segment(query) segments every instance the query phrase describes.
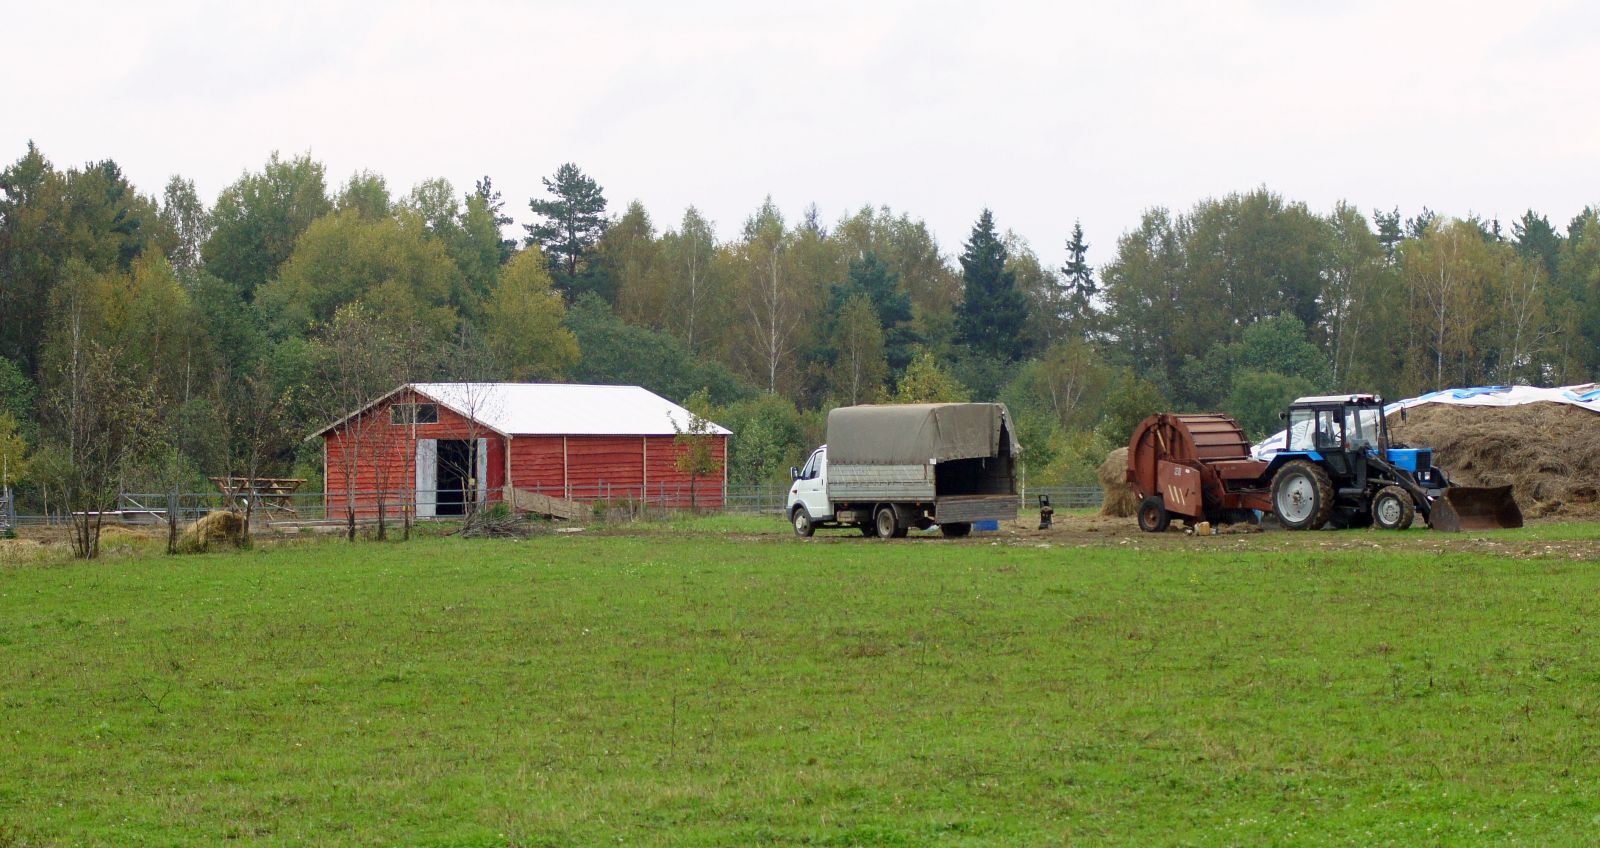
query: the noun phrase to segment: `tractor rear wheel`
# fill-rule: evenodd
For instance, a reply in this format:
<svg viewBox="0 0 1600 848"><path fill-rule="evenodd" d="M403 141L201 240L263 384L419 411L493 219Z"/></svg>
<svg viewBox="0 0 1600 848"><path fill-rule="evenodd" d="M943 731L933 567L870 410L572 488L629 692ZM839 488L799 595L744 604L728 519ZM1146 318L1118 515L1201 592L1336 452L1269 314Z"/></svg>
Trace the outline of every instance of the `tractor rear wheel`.
<svg viewBox="0 0 1600 848"><path fill-rule="evenodd" d="M1295 460L1284 465L1273 478L1271 493L1274 512L1285 528L1292 530L1320 530L1333 514L1334 494L1331 481L1325 470L1309 461Z"/></svg>
<svg viewBox="0 0 1600 848"><path fill-rule="evenodd" d="M1171 514L1166 510L1162 497L1155 495L1145 497L1138 508L1137 516L1139 526L1142 531L1156 533L1166 532L1171 523Z"/></svg>
<svg viewBox="0 0 1600 848"><path fill-rule="evenodd" d="M1403 487L1391 485L1379 490L1372 500L1371 511L1374 525L1381 529L1392 530L1406 530L1412 525L1415 515L1415 506L1411 496Z"/></svg>

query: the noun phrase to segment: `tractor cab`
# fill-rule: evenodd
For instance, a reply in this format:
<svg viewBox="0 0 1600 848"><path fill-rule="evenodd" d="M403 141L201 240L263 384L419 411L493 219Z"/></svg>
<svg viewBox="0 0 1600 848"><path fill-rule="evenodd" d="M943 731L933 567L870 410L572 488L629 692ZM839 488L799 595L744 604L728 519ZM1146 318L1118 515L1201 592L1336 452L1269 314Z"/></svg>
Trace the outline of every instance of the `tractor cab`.
<svg viewBox="0 0 1600 848"><path fill-rule="evenodd" d="M1376 459L1409 473L1426 489L1440 490L1449 485L1442 471L1433 466L1433 451L1426 448L1391 447L1383 398L1372 394L1340 395L1303 397L1292 403L1285 415L1288 423L1286 451L1308 455L1315 461L1327 463L1330 471L1336 475L1354 475L1362 471L1367 459Z"/></svg>
<svg viewBox="0 0 1600 848"><path fill-rule="evenodd" d="M1286 449L1292 451L1320 451L1373 450L1382 453L1388 449L1388 434L1381 398L1368 394L1302 397L1293 402L1286 414L1289 424Z"/></svg>

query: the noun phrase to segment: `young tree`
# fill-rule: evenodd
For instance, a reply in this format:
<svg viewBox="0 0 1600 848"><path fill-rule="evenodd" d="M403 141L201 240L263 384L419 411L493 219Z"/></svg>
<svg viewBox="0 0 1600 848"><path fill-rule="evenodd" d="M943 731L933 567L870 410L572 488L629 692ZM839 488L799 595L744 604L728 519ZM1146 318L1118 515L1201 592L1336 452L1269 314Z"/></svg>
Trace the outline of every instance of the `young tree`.
<svg viewBox="0 0 1600 848"><path fill-rule="evenodd" d="M524 244L539 246L548 260L558 289L571 298L579 286L579 273L586 263L588 256L608 227L609 222L605 215L606 203L601 186L572 163L560 165L553 177L541 180L552 197L548 199L530 198L529 209L545 220L524 226L528 233Z"/></svg>
<svg viewBox="0 0 1600 848"><path fill-rule="evenodd" d="M315 221L301 236L289 260L283 264L277 278L259 290L259 305L281 335L304 334L314 325L329 322L341 307L360 300L377 316L393 326L418 326L431 341L444 340L455 328L459 316L451 303L452 293L462 290L461 272L440 241L428 237L423 220L411 212L370 221L349 209Z"/></svg>
<svg viewBox="0 0 1600 848"><path fill-rule="evenodd" d="M28 445L22 434L18 420L8 412L0 409L0 492L28 478Z"/></svg>
<svg viewBox="0 0 1600 848"><path fill-rule="evenodd" d="M342 187L334 208L334 212L351 212L363 220L376 221L391 215L393 202L385 180L380 174L364 169L353 174Z"/></svg>
<svg viewBox="0 0 1600 848"><path fill-rule="evenodd" d="M797 347L796 336L804 318L801 301L802 294L788 277L788 251L791 243L781 214L769 196L756 214L746 222L743 241L739 248L744 271L744 285L741 298L743 311L749 320L744 326L743 338L753 364L752 375L758 379L769 393L777 393L780 379L795 370L797 364L790 361Z"/></svg>
<svg viewBox="0 0 1600 848"><path fill-rule="evenodd" d="M346 416L366 408L405 381L407 365L413 360L414 341L408 344L407 335L382 321L376 314L358 302L340 307L329 322L321 327L316 342L315 362L308 405L327 423L344 420L340 437L333 442L327 459L342 472L348 540L355 541L359 482L363 468L376 471L388 467L387 458L377 454L390 419L373 414ZM380 535L383 531L386 508L381 479L377 499Z"/></svg>
<svg viewBox="0 0 1600 848"><path fill-rule="evenodd" d="M597 250L597 261L602 264L615 286L615 297L617 313L633 324L659 329L665 326L672 308L669 293L669 276L662 257L662 244L656 237L653 222L642 204L635 199L628 207L623 216L610 226L600 241Z"/></svg>
<svg viewBox="0 0 1600 848"><path fill-rule="evenodd" d="M952 402L966 402L970 397L968 390L942 367L931 353L925 351L915 356L898 383L894 394L888 398L888 402L898 404Z"/></svg>
<svg viewBox="0 0 1600 848"><path fill-rule="evenodd" d="M160 215L164 236L158 240L158 244L172 265L181 272L189 273L199 269L202 247L209 235L210 225L209 214L199 197L193 181L174 175L165 186Z"/></svg>
<svg viewBox="0 0 1600 848"><path fill-rule="evenodd" d="M468 199L469 205L474 197L479 199L494 232L498 237L503 228L513 223L512 217L504 213L504 202L500 192L493 188L491 178L487 174L475 183L474 190ZM503 265L516 252L517 240L500 237L498 241L500 261Z"/></svg>
<svg viewBox="0 0 1600 848"><path fill-rule="evenodd" d="M713 429L714 425L707 416L710 405L708 392L701 390L690 397L686 403L690 419L682 424L674 420L676 455L674 461L677 471L690 475L690 513L698 512L697 493L698 479L715 474L722 470L722 462L715 452L717 438Z"/></svg>
<svg viewBox="0 0 1600 848"><path fill-rule="evenodd" d="M1027 317L1026 297L1017 288L1014 272L1006 269L1007 252L995 229L992 213L984 209L959 260L965 287L961 312L958 321L961 342L980 353L1014 361L1022 354L1023 330Z"/></svg>
<svg viewBox="0 0 1600 848"><path fill-rule="evenodd" d="M252 301L257 287L276 276L278 267L289 258L301 233L314 221L333 209L327 194L324 167L305 154L285 161L274 151L261 172L247 173L221 193L211 213L212 230L201 251L207 270L237 287L247 302Z"/></svg>
<svg viewBox="0 0 1600 848"><path fill-rule="evenodd" d="M488 304L485 340L500 375L510 380L560 380L578 362L579 352L576 336L563 325L566 311L561 296L553 290L546 263L538 248L530 248L521 252L501 270Z"/></svg>
<svg viewBox="0 0 1600 848"><path fill-rule="evenodd" d="M110 352L87 340L69 323L51 371L51 385L45 399L46 425L54 455L45 485L53 489L57 502L70 513L74 556L87 559L98 557L103 515L116 505L119 475L152 443L157 428L148 390L132 380Z"/></svg>
<svg viewBox="0 0 1600 848"><path fill-rule="evenodd" d="M833 398L849 405L861 403L876 397L880 393L886 370L883 333L869 297L865 293L856 295L846 302L836 317L830 342L833 352L833 364L828 373Z"/></svg>
<svg viewBox="0 0 1600 848"><path fill-rule="evenodd" d="M229 474L245 481L243 544L250 544L254 514L265 467L278 455L290 446L297 435L290 412L291 399L279 385L266 361L262 360L248 373L228 386L220 393L226 400L226 413L222 418L227 434Z"/></svg>
<svg viewBox="0 0 1600 848"><path fill-rule="evenodd" d="M702 216L694 206L686 209L678 230L666 232L662 240L663 258L669 273L669 299L673 306L664 317L668 328L683 340L691 353L697 353L704 344L720 294L717 276L714 271L717 248L714 226Z"/></svg>
<svg viewBox="0 0 1600 848"><path fill-rule="evenodd" d="M1402 267L1415 298L1414 323L1423 329L1426 351L1418 351L1424 356L1431 350L1433 363L1432 375L1423 377L1429 388L1438 389L1446 385L1446 362L1461 370L1451 376L1469 382L1474 378L1470 364L1473 336L1484 319L1490 249L1473 225L1464 221L1452 220L1439 224L1429 224L1423 235L1402 245Z"/></svg>

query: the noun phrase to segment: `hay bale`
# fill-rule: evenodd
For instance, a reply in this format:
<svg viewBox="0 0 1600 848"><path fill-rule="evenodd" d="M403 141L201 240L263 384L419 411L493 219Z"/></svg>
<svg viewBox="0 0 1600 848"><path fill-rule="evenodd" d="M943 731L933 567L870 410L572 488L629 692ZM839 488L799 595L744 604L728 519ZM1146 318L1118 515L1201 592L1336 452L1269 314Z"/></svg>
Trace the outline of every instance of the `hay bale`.
<svg viewBox="0 0 1600 848"><path fill-rule="evenodd" d="M1388 416L1392 442L1435 449L1435 461L1456 484L1471 486L1512 485L1518 504L1529 517L1600 514L1600 418L1590 411L1559 403L1535 403L1509 407L1485 407L1427 404L1409 408L1405 422L1397 414Z"/></svg>
<svg viewBox="0 0 1600 848"><path fill-rule="evenodd" d="M244 520L242 514L232 511L214 511L199 519L184 530L178 541L178 551L185 553L205 552L215 546L243 547L244 539Z"/></svg>
<svg viewBox="0 0 1600 848"><path fill-rule="evenodd" d="M1131 486L1126 480L1128 448L1122 447L1110 452L1105 460L1098 468L1097 475L1104 491L1104 499L1100 514L1105 516L1120 517L1131 517L1137 512L1138 500Z"/></svg>

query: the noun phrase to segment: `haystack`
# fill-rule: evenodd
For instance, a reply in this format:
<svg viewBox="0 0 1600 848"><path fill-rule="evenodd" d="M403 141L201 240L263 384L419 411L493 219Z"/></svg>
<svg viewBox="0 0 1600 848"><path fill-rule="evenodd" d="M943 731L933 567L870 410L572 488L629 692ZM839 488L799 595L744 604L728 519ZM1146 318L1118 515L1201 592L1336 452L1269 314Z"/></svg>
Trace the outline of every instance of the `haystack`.
<svg viewBox="0 0 1600 848"><path fill-rule="evenodd" d="M204 516L184 530L178 541L178 550L185 553L204 552L215 546L239 547L243 545L244 537L244 520L241 514L231 511L215 511Z"/></svg>
<svg viewBox="0 0 1600 848"><path fill-rule="evenodd" d="M1527 517L1600 514L1600 416L1583 409L1560 403L1533 403L1509 407L1487 407L1427 404L1409 408L1405 422L1397 413L1388 417L1392 440L1418 447L1433 447L1436 465L1442 467L1454 483L1470 486L1513 485L1517 502Z"/></svg>
<svg viewBox="0 0 1600 848"><path fill-rule="evenodd" d="M1126 446L1110 451L1105 461L1098 467L1097 474L1104 491L1104 499L1100 514L1105 516L1120 517L1131 517L1137 512L1138 500L1131 486L1126 479L1128 452Z"/></svg>

